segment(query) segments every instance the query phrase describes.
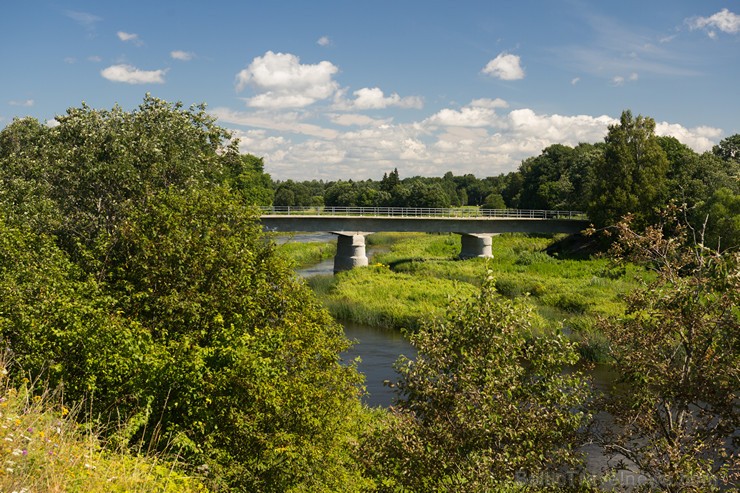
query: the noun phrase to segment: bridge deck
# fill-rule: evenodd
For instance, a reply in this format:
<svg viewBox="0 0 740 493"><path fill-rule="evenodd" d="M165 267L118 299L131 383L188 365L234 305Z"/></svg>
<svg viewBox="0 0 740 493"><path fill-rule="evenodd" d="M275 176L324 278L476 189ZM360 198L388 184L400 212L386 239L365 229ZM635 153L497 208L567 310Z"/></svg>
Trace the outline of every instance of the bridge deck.
<svg viewBox="0 0 740 493"><path fill-rule="evenodd" d="M537 233L577 233L590 225L582 213L570 211L525 211L519 210L487 211L460 209L401 209L389 208L382 212L377 212L378 208L325 208L320 211L316 209L282 210L265 211L261 217L262 225L269 230L287 232L315 232L319 231L338 232L418 232L476 234L492 234L508 232ZM469 215L454 215L463 212Z"/></svg>
<svg viewBox="0 0 740 493"><path fill-rule="evenodd" d="M549 210L495 209L482 209L475 207L445 208L410 208L388 207L334 207L330 206L312 207L265 206L260 208L262 216L343 216L366 217L386 217L465 218L469 219L476 218L541 219L562 219L587 220L586 213L579 211Z"/></svg>

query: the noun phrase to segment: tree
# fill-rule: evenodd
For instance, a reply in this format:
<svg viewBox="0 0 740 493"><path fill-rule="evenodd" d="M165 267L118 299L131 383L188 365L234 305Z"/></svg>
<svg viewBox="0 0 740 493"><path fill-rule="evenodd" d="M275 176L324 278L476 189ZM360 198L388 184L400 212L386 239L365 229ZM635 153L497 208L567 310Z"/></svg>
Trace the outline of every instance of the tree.
<svg viewBox="0 0 740 493"><path fill-rule="evenodd" d="M628 213L634 214L635 223L644 227L652 222L657 212L667 201L666 175L668 170L668 160L654 133L655 123L652 118L639 116L633 119L632 113L627 110L622 113L619 124L609 126L608 134L605 138L604 160L598 162L594 172L595 181L592 195L588 210L589 216L596 226L601 227L615 224Z"/></svg>
<svg viewBox="0 0 740 493"><path fill-rule="evenodd" d="M380 491L492 491L516 477L533 481L548 473L558 475L579 467L578 445L582 437L579 432L588 418L583 409L588 386L578 373L564 373L562 369L578 360L576 349L561 333L538 337L532 333L530 325L531 308L499 296L495 291L494 280L489 277L475 299L452 303L445 318L427 323L409 339L419 352L414 360L402 358L397 363L400 379L397 385L399 399L386 420L368 439L364 453L366 464L382 486Z"/></svg>
<svg viewBox="0 0 740 493"><path fill-rule="evenodd" d="M18 364L12 378L23 378L27 371L64 385L66 399L80 403L83 417L105 424L122 420L124 425L109 437L113 443L175 453L191 468L207 465L211 487L249 491L343 491L362 487L364 480L351 452L362 412L359 400L362 379L352 364L343 364L339 355L350 345L339 326L300 281L264 235L251 199L265 178L260 158L238 155L236 146L202 109L188 110L149 97L134 112L71 109L54 129L22 121L0 133L0 177L11 190L0 197L0 340L12 351ZM29 226L21 220L32 208L9 199L32 193L51 204L54 214Z"/></svg>
<svg viewBox="0 0 740 493"><path fill-rule="evenodd" d="M735 134L722 140L719 144L714 146L712 150L713 154L726 161L733 160L739 163L740 159L740 134Z"/></svg>
<svg viewBox="0 0 740 493"><path fill-rule="evenodd" d="M237 191L246 204L267 206L272 204L273 198L272 181L269 174L264 173L264 163L262 158L249 154L243 154L238 157L234 156L226 162L224 183L233 189Z"/></svg>
<svg viewBox="0 0 740 493"><path fill-rule="evenodd" d="M654 487L666 492L711 491L722 487L732 489L740 484L740 456L737 443L740 418L737 407L740 382L740 254L736 251L717 252L692 239L691 228L679 221L675 210L671 210L658 225L648 227L643 234L634 230L629 217L617 225L620 241L613 252L618 260L629 259L653 269L657 275L656 280L628 297L628 311L622 319L602 320L601 328L610 341L611 357L621 377L605 407L616 418L617 430L600 436L608 451L621 460L616 467L647 476Z"/></svg>

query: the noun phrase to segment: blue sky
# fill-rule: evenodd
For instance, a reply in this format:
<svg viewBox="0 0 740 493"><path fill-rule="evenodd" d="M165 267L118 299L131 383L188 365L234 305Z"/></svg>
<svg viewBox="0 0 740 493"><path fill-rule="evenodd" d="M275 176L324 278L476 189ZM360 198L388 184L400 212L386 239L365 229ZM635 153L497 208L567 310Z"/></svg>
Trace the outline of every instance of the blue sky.
<svg viewBox="0 0 740 493"><path fill-rule="evenodd" d="M740 1L628 0L617 2L553 0L507 2L414 0L336 1L76 1L17 0L4 4L0 18L0 128L15 118L28 115L53 124L53 117L85 102L94 108L136 108L146 93L172 102L207 103L210 112L241 141L241 150L265 157L266 169L275 179L376 179L396 167L401 176L473 173L482 178L515 170L523 159L554 143L598 142L624 109L656 119L658 134L672 135L699 152L707 150L723 138L740 132Z"/></svg>

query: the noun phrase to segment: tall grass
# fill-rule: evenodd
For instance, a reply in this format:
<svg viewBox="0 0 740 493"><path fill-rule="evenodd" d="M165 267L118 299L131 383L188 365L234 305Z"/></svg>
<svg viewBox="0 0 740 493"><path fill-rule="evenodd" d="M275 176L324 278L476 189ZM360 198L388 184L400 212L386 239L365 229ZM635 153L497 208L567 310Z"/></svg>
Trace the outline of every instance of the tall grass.
<svg viewBox="0 0 740 493"><path fill-rule="evenodd" d="M140 457L124 451L110 451L103 447L103 443L90 428L78 425L74 419L75 411L65 407L57 394L48 390L39 394L32 393L28 380L17 386L8 382L5 364L0 362L0 482L0 492L152 492L206 492L206 488L200 481L175 470L175 463L152 456Z"/></svg>
<svg viewBox="0 0 740 493"><path fill-rule="evenodd" d="M374 267L358 269L332 277L309 280L310 284L336 318L375 326L415 328L425 318L439 315L446 309L450 296L470 296L490 269L493 273L498 291L505 296L513 298L526 297L526 301L533 305L543 327L561 327L583 346L583 352L591 357L603 353L603 338L595 332L595 319L600 316L620 316L625 310L624 296L642 283L650 274L634 265L615 273L606 259L572 260L550 257L543 250L557 238L516 234L495 235L492 240L493 259L456 260L460 250L459 235L397 234L371 235L388 250L374 256Z"/></svg>
<svg viewBox="0 0 740 493"><path fill-rule="evenodd" d="M332 257L336 254L336 242L287 242L278 246L278 252L289 260L293 264L295 268L300 268L315 264Z"/></svg>

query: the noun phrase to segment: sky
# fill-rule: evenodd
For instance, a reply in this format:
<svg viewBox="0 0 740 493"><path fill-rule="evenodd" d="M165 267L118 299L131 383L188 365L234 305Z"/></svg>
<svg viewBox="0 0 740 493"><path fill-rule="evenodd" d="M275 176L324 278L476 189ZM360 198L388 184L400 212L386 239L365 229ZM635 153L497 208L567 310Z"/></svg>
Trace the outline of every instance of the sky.
<svg viewBox="0 0 740 493"><path fill-rule="evenodd" d="M239 138L241 151L263 157L266 171L276 180L378 179L396 167L401 177L472 173L481 178L516 170L524 158L537 155L550 144L599 143L624 110L653 118L659 135L671 135L700 153L708 150L720 140L740 132L740 0L624 0L620 1L548 0L494 1L490 0L258 1L247 0L111 1L7 0L0 11L0 129L17 117L32 116L53 126L55 117L84 102L95 109L136 109L146 94L187 105L205 103L217 122Z"/></svg>

